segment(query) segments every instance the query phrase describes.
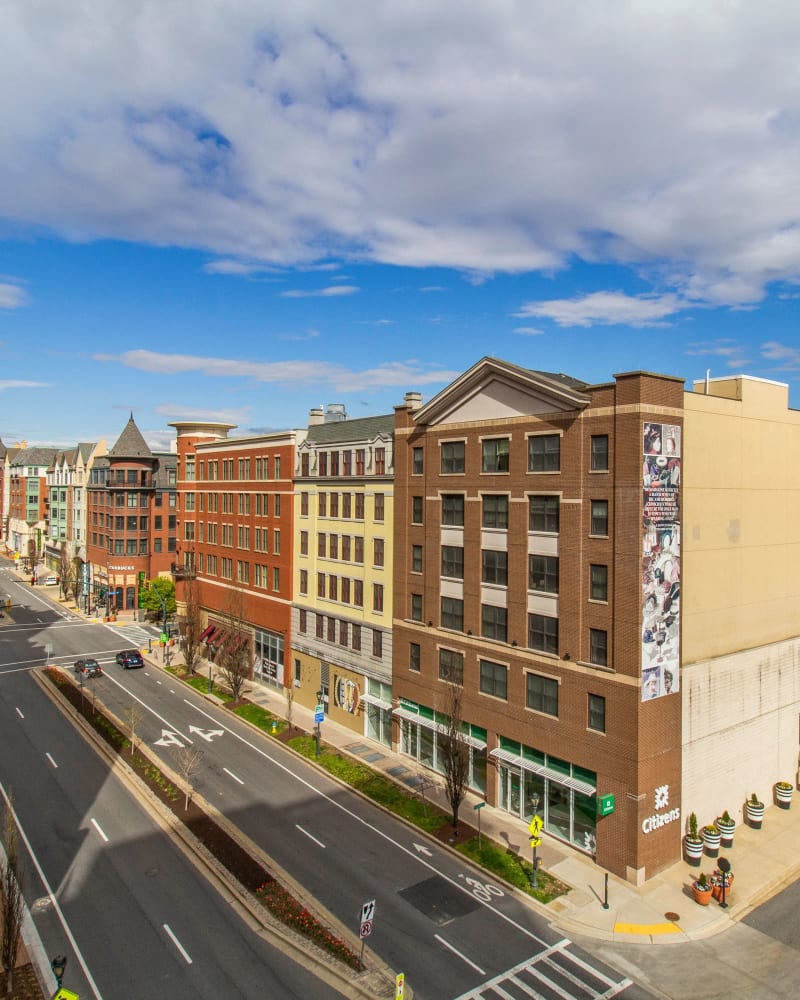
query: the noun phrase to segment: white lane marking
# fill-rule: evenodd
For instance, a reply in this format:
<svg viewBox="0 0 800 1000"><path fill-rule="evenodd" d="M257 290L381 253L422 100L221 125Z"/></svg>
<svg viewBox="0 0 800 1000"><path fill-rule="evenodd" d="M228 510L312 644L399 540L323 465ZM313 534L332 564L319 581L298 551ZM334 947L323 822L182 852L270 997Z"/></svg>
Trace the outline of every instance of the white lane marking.
<svg viewBox="0 0 800 1000"><path fill-rule="evenodd" d="M296 824L296 828L315 843L322 848L325 849L326 845L319 840L301 826Z"/></svg>
<svg viewBox="0 0 800 1000"><path fill-rule="evenodd" d="M20 718L23 719L25 718L24 715L21 710L17 707L16 706L16 711Z"/></svg>
<svg viewBox="0 0 800 1000"><path fill-rule="evenodd" d="M175 693L174 689L169 689L169 692L174 695Z"/></svg>
<svg viewBox="0 0 800 1000"><path fill-rule="evenodd" d="M23 841L49 899L56 913L84 974L97 1000L103 999L75 939L66 921L60 906L50 886L17 815L2 783L0 781L0 790L8 811L12 815L18 831Z"/></svg>
<svg viewBox="0 0 800 1000"><path fill-rule="evenodd" d="M163 927L177 949L188 964L192 964L192 960L191 958L169 926L166 922Z"/></svg>
<svg viewBox="0 0 800 1000"><path fill-rule="evenodd" d="M49 752L46 752L46 756L50 762L53 767L57 769L58 767L57 763L55 761Z"/></svg>
<svg viewBox="0 0 800 1000"><path fill-rule="evenodd" d="M104 674L105 677L140 704L149 712L162 722L162 724L171 730L179 734L186 743L193 744L193 740L183 734L178 727L175 726L157 712L114 677L109 674Z"/></svg>
<svg viewBox="0 0 800 1000"><path fill-rule="evenodd" d="M105 843L110 842L108 837L98 823L93 817L91 820L92 825L94 826Z"/></svg>
<svg viewBox="0 0 800 1000"><path fill-rule="evenodd" d="M162 682L161 681L157 679L156 681L157 685L162 686Z"/></svg>
<svg viewBox="0 0 800 1000"><path fill-rule="evenodd" d="M399 842L364 818L348 809L343 803L332 797L299 775L289 767L216 718L184 697L185 703L216 725L220 726L249 748L294 779L309 791L318 796L384 841L414 860L428 870L442 878L455 888L472 895L463 883L447 875L433 864L420 857L414 850ZM490 903L478 901L487 909L521 933L544 947L550 946L545 940Z"/></svg>
<svg viewBox="0 0 800 1000"><path fill-rule="evenodd" d="M439 942L481 975L486 975L485 971L450 944L439 935L435 934L434 936Z"/></svg>
<svg viewBox="0 0 800 1000"><path fill-rule="evenodd" d="M227 774L241 785L244 785L244 781L232 772L226 767L223 767L223 769Z"/></svg>

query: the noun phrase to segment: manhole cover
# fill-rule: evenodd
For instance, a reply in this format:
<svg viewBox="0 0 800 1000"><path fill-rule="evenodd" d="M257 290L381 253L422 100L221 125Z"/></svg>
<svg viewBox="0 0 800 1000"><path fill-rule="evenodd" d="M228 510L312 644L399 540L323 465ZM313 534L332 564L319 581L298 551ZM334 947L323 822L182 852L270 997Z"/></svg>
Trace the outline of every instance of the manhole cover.
<svg viewBox="0 0 800 1000"><path fill-rule="evenodd" d="M676 922L680 920L680 915L671 911L665 912L665 919L671 922Z"/></svg>

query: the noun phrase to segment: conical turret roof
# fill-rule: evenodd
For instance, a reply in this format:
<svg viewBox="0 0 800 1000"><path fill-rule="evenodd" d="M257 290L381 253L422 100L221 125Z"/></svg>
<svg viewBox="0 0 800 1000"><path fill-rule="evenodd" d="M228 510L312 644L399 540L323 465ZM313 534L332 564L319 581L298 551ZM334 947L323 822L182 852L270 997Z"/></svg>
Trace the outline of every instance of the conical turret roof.
<svg viewBox="0 0 800 1000"><path fill-rule="evenodd" d="M151 459L153 455L137 426L131 413L129 421L113 447L109 451L109 457L117 459L136 458Z"/></svg>

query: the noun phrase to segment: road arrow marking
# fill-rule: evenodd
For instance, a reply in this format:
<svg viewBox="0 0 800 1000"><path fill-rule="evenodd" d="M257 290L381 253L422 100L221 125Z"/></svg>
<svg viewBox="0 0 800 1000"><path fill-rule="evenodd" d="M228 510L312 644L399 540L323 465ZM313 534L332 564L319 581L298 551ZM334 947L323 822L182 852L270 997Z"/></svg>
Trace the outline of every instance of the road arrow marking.
<svg viewBox="0 0 800 1000"><path fill-rule="evenodd" d="M175 733L167 730L162 730L162 738L155 741L155 745L184 747L184 743L180 741Z"/></svg>
<svg viewBox="0 0 800 1000"><path fill-rule="evenodd" d="M205 730L201 728L193 726L189 726L189 731L195 733L208 742L211 742L215 736L221 736L225 733L222 729L210 730Z"/></svg>
<svg viewBox="0 0 800 1000"><path fill-rule="evenodd" d="M428 848L423 845L416 843L413 844L415 850L420 853L428 857L432 857L432 852Z"/></svg>

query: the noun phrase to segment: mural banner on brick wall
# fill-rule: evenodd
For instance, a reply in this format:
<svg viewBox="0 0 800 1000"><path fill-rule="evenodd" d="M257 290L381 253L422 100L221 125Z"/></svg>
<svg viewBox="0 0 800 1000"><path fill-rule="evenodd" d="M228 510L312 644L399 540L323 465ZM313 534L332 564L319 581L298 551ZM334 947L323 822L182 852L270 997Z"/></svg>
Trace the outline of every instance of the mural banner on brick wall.
<svg viewBox="0 0 800 1000"><path fill-rule="evenodd" d="M643 426L643 550L642 575L642 700L646 701L679 691L680 512L681 428L677 425L647 422Z"/></svg>

